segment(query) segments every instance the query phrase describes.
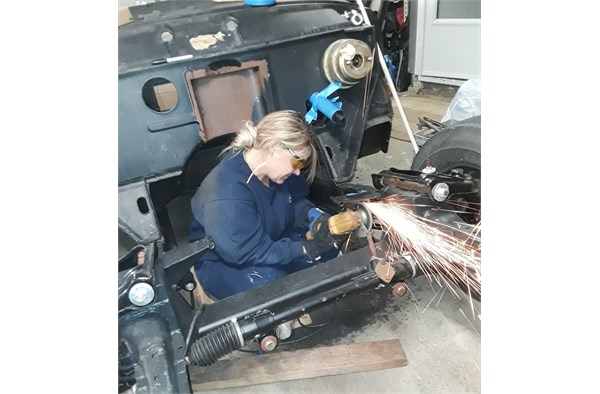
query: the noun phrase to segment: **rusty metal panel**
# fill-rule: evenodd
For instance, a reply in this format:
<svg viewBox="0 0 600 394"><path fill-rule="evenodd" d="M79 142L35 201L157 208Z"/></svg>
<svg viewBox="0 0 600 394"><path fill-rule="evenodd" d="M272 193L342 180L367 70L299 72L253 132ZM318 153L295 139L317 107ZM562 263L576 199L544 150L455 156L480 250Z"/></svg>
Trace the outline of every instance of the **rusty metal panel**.
<svg viewBox="0 0 600 394"><path fill-rule="evenodd" d="M261 118L268 112L265 102L265 82L268 77L268 69L266 60L245 62L239 66L228 66L220 68L216 71L209 69L193 71L186 74L187 83L191 93L194 111L200 127L200 137L204 142L218 136L240 130L246 120Z"/></svg>

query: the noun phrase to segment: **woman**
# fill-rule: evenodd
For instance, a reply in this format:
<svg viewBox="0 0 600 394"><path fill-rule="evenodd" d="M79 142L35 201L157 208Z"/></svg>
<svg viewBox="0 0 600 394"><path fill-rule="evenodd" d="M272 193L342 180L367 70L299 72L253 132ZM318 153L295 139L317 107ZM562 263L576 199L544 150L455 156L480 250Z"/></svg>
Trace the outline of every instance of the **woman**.
<svg viewBox="0 0 600 394"><path fill-rule="evenodd" d="M309 130L303 118L299 113L285 110L267 114L255 127L250 121L238 134L230 146L222 152L223 159L206 177L191 201L193 217L191 228L190 242L208 236L215 242L215 248L204 253L196 267L196 275L204 290L214 298L221 299L277 279L306 267L326 252L335 248L335 240L329 234L326 213L318 218L320 226L313 240L302 239L300 234L305 233L309 225L308 212L315 207L307 200L308 186L301 174L301 169L306 168L307 180L311 183L316 173L317 155Z"/></svg>

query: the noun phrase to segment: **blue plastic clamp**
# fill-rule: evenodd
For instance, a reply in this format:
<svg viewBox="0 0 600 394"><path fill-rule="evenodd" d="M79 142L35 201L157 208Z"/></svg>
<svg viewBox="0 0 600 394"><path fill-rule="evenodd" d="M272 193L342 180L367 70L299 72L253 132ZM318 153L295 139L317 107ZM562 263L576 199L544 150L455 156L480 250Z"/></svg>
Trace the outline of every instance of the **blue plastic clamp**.
<svg viewBox="0 0 600 394"><path fill-rule="evenodd" d="M317 119L318 112L322 113L329 119L333 121L333 116L336 112L341 111L342 103L338 102L339 96L329 99L327 97L340 88L342 84L338 81L334 81L328 86L320 92L315 92L310 96L309 100L312 105L311 108L305 116L305 121L309 124Z"/></svg>
<svg viewBox="0 0 600 394"><path fill-rule="evenodd" d="M267 6L274 5L276 2L276 0L245 0L245 4L252 6Z"/></svg>

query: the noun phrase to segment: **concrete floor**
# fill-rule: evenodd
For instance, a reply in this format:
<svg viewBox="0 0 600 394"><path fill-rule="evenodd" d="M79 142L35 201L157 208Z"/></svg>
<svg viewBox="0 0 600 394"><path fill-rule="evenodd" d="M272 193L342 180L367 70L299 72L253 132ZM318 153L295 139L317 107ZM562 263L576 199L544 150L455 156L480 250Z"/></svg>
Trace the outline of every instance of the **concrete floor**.
<svg viewBox="0 0 600 394"><path fill-rule="evenodd" d="M481 340L480 303L474 300L472 305L465 296L460 300L425 277L408 279L409 294L399 298L373 290L352 297L325 313L336 314L351 312L330 328L329 336L325 335L319 340L314 340L306 346L366 342L377 340L399 339L407 356L407 366L397 368L235 388L206 391L212 393L383 393L481 393ZM409 169L414 156L414 152L399 117L394 122L389 151L360 159L357 165L355 181L359 183L371 184L370 174L393 166L400 169ZM440 120L452 97L452 92L434 90L402 93L400 98L410 125L414 132L417 116L424 116ZM247 357L248 353L235 352L231 357Z"/></svg>

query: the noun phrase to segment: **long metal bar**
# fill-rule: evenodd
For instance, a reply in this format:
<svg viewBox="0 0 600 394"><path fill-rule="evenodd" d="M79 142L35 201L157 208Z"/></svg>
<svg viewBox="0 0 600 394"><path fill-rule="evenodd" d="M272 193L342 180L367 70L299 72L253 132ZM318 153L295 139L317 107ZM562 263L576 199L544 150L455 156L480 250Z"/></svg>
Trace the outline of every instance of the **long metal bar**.
<svg viewBox="0 0 600 394"><path fill-rule="evenodd" d="M400 101L394 84L388 70L385 60L383 56L382 51L378 43L377 44L377 53L380 65L385 77L401 117L404 126L406 130L414 150L415 154L418 152L419 148ZM371 25L371 24L362 1L363 0L357 0L360 9L366 24Z"/></svg>

